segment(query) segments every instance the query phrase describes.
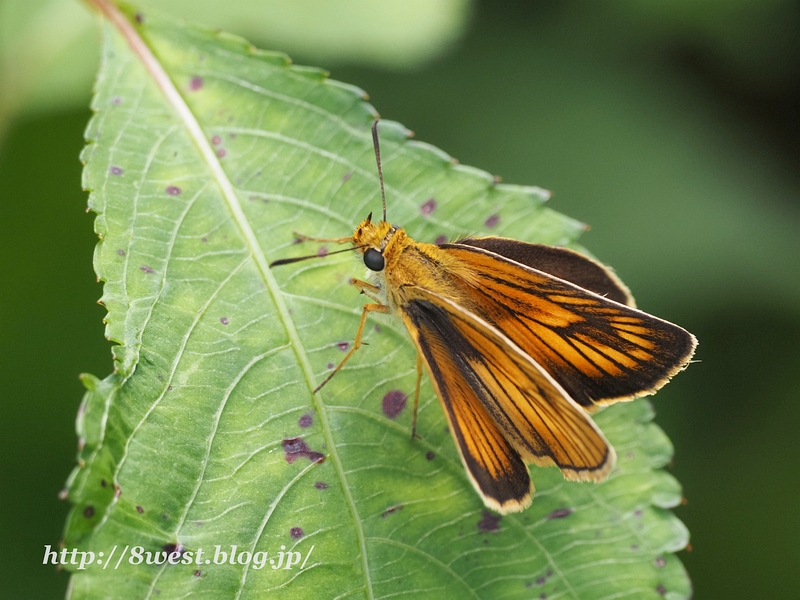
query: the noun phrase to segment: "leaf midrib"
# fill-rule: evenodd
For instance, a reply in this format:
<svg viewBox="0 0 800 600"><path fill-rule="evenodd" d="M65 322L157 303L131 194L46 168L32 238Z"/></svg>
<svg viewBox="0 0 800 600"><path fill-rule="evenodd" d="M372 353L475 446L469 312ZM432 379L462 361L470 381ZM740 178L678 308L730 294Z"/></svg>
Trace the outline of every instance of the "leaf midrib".
<svg viewBox="0 0 800 600"><path fill-rule="evenodd" d="M134 54L139 57L147 71L161 90L170 106L174 109L179 120L183 124L211 173L213 179L219 186L225 201L275 304L281 321L303 372L310 392L316 388L316 381L310 362L289 314L280 289L270 270L266 257L243 211L233 186L225 173L201 127L171 79L153 52L118 8L105 0L90 0L112 23L126 40ZM320 417L324 436L347 502L352 514L357 537L359 541L366 590L369 598L374 598L366 552L366 541L354 500L351 494L328 422L326 408L318 393L312 395L314 405Z"/></svg>

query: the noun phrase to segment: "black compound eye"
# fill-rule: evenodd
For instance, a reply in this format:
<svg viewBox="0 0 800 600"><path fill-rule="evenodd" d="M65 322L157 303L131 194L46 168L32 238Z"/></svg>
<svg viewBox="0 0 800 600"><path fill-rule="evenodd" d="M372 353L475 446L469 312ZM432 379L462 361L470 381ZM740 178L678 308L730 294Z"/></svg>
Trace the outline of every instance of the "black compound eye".
<svg viewBox="0 0 800 600"><path fill-rule="evenodd" d="M385 266L385 261L381 252L373 248L368 248L365 252L363 258L364 258L364 262L368 269L378 272L383 270Z"/></svg>

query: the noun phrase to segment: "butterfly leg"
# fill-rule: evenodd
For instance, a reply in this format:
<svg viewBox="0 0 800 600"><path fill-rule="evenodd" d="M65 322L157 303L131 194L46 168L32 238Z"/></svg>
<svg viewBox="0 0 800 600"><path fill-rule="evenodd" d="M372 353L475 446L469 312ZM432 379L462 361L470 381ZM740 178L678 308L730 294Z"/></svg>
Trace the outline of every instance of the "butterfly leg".
<svg viewBox="0 0 800 600"><path fill-rule="evenodd" d="M422 356L419 350L417 352L416 367L417 375L415 392L413 413L412 422L412 433L411 435L412 439L421 437L416 434L416 428L421 381L423 369Z"/></svg>
<svg viewBox="0 0 800 600"><path fill-rule="evenodd" d="M353 346L336 368L326 377L324 381L313 390L313 394L317 392L340 370L353 354L357 350L361 347L362 341L362 336L368 314L371 312L388 313L390 307L380 304L365 304L363 310L359 326L355 338Z"/></svg>
<svg viewBox="0 0 800 600"><path fill-rule="evenodd" d="M351 282L360 292L376 302L376 303L380 304L381 302L379 298L376 298L376 295L380 292L381 288L364 281L360 280L356 278L352 278Z"/></svg>
<svg viewBox="0 0 800 600"><path fill-rule="evenodd" d="M372 284L356 278L352 278L351 281L356 288L363 293L371 292L375 293L379 292L381 288Z"/></svg>

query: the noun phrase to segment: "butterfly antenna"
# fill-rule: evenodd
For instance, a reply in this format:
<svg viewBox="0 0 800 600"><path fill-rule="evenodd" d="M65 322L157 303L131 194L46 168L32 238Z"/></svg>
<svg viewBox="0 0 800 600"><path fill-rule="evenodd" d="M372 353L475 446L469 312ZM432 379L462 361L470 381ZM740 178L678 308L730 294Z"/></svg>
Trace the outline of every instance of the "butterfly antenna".
<svg viewBox="0 0 800 600"><path fill-rule="evenodd" d="M276 260L270 263L269 268L273 267L302 261L317 258L322 258L336 254L353 251L367 246L357 246L323 254L317 254L281 259Z"/></svg>
<svg viewBox="0 0 800 600"><path fill-rule="evenodd" d="M384 182L382 172L380 154L380 148L377 128L379 120L377 118L372 125L372 133L375 153L381 189L383 213L383 222L386 222L387 217L386 212L386 204L384 186Z"/></svg>

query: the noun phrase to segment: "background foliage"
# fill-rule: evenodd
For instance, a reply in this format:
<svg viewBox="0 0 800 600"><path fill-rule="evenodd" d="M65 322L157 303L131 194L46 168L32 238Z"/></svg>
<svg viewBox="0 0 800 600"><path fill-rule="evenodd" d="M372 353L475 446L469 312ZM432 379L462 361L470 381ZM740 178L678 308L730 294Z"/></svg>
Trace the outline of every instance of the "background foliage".
<svg viewBox="0 0 800 600"><path fill-rule="evenodd" d="M692 532L693 551L682 555L700 598L791 597L800 582L797 547L800 517L792 508L798 493L795 433L800 419L796 370L800 327L798 127L797 3L782 0L696 4L676 1L657 4L627 1L606 9L586 3L478 3L464 37L445 55L410 72L326 60L335 78L366 88L384 116L405 123L423 139L510 182L531 183L555 190L550 206L592 225L582 242L623 276L643 308L684 325L699 336L701 360L655 398L658 419L677 447L673 473L682 481L689 504L677 512ZM55 499L74 460L73 420L82 391L76 373L110 371L110 352L102 337L103 309L92 304L101 295L89 262L95 242L80 185L78 154L88 113L88 86L74 109L56 79L44 87L51 101L46 110L16 118L0 154L1 266L6 281L0 288L0 361L4 415L0 425L3 452L0 566L9 596L60 596L67 577L40 565L43 544L58 542L67 508ZM296 62L318 63L320 54L312 47L292 49ZM249 35L261 47L275 47L277 42ZM59 74L70 82L71 69L61 66ZM236 30L210 17L204 23ZM38 47L47 36L24 42ZM66 63L84 69L86 60Z"/></svg>

